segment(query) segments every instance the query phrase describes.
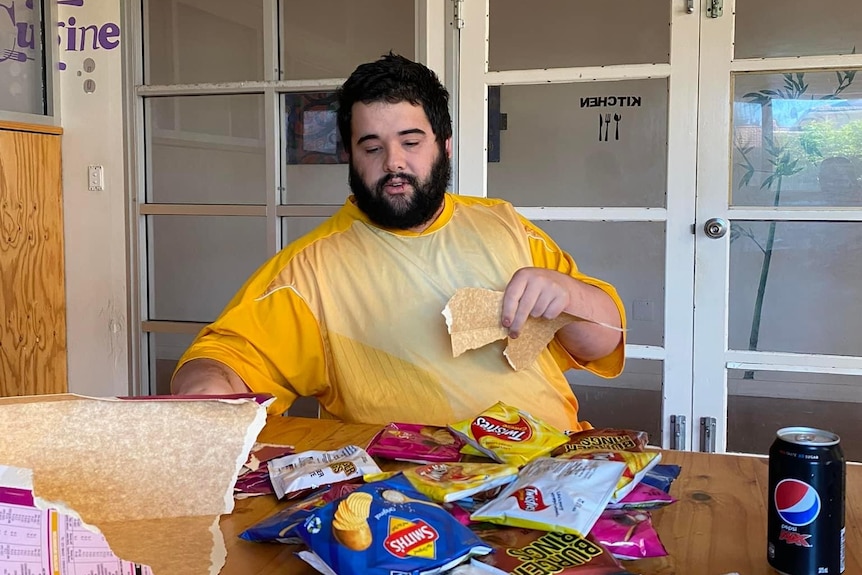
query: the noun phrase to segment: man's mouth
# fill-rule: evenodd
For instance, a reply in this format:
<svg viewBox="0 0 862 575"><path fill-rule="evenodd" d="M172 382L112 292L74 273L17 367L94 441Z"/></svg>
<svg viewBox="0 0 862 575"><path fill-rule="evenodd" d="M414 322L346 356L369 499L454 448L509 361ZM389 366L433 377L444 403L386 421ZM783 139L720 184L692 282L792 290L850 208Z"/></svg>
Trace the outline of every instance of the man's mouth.
<svg viewBox="0 0 862 575"><path fill-rule="evenodd" d="M402 194L407 192L411 187L410 183L406 180L398 179L393 179L384 184L384 189L387 194L394 195Z"/></svg>

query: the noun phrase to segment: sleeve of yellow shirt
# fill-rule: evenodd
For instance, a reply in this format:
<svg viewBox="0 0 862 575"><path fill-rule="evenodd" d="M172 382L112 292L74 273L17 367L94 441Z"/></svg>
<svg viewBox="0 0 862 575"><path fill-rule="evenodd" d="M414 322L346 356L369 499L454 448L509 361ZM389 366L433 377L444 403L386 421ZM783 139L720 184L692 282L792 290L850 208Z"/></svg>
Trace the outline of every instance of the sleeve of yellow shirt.
<svg viewBox="0 0 862 575"><path fill-rule="evenodd" d="M197 358L207 358L219 361L234 369L252 391L273 394L277 399L269 408L270 413L283 413L300 396L316 395L324 389L328 381L323 341L317 321L302 298L291 288L285 287L258 299L248 296L235 299L216 321L205 328L178 362L177 369L187 361Z"/></svg>
<svg viewBox="0 0 862 575"><path fill-rule="evenodd" d="M541 267L558 271L602 290L612 298L619 311L622 326L624 330L626 325L625 308L615 288L608 283L581 273L572 257L564 251L543 231L522 217L526 230L533 262L536 267ZM618 376L623 371L625 356L625 330L621 342L613 352L606 356L597 360L580 363L555 339L548 346L555 360L562 370L572 368L585 369L602 377L611 378Z"/></svg>

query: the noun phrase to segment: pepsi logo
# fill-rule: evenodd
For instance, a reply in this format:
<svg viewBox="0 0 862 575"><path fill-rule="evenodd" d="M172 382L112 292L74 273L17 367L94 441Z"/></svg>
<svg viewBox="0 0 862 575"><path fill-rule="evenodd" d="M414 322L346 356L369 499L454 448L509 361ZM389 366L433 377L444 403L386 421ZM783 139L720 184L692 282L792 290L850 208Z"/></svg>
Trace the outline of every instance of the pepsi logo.
<svg viewBox="0 0 862 575"><path fill-rule="evenodd" d="M774 501L778 515L787 524L798 527L809 525L818 517L821 507L820 497L816 490L810 485L802 481L794 479L784 479L776 485L774 493Z"/></svg>

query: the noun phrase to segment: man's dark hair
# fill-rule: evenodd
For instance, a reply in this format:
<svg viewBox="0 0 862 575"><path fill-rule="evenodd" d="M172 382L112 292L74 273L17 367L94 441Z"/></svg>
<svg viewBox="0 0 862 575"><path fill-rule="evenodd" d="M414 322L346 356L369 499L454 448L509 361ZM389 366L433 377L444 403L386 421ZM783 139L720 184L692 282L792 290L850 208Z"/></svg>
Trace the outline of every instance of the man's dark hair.
<svg viewBox="0 0 862 575"><path fill-rule="evenodd" d="M351 154L351 131L352 108L357 101L367 104L378 102L385 102L395 104L406 101L414 105L422 105L440 147L452 134L452 127L448 104L449 94L434 72L423 65L412 61L402 56L390 52L376 61L359 65L337 92L338 104L337 121L342 141L346 150Z"/></svg>

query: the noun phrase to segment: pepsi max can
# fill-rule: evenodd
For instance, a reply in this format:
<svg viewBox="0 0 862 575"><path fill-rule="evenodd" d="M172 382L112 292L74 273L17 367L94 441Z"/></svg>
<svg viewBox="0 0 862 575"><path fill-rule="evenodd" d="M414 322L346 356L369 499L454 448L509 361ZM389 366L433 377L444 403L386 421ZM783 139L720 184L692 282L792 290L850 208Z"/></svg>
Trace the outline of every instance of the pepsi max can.
<svg viewBox="0 0 862 575"><path fill-rule="evenodd" d="M767 555L769 564L780 573L787 575L838 575L845 571L845 461L838 436L832 432L806 427L787 427L779 430L769 452L769 482L767 541Z"/></svg>

